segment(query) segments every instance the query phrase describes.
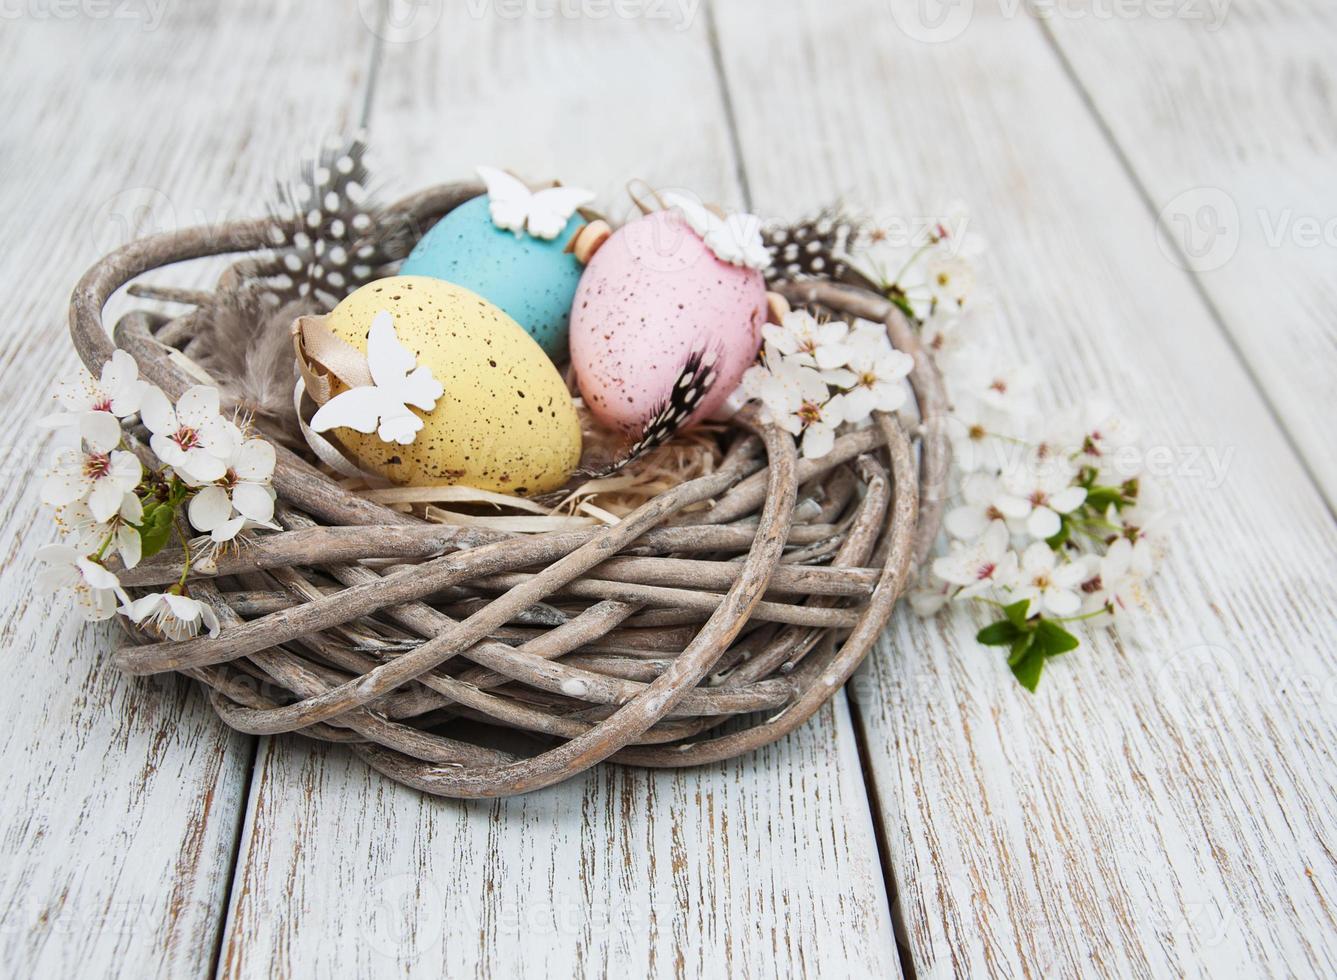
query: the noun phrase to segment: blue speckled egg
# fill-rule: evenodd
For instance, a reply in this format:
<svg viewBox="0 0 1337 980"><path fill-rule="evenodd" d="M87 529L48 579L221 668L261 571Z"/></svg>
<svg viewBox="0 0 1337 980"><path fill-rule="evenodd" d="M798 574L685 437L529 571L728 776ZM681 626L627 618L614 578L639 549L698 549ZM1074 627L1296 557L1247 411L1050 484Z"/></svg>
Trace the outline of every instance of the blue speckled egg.
<svg viewBox="0 0 1337 980"><path fill-rule="evenodd" d="M538 239L527 233L517 237L514 232L497 228L492 222L487 194L470 200L445 216L421 239L400 268L400 275L418 275L441 279L473 291L504 311L530 334L554 361L566 358L570 309L582 270L580 263L563 249L585 220L578 214L573 215L563 232L551 240Z"/></svg>

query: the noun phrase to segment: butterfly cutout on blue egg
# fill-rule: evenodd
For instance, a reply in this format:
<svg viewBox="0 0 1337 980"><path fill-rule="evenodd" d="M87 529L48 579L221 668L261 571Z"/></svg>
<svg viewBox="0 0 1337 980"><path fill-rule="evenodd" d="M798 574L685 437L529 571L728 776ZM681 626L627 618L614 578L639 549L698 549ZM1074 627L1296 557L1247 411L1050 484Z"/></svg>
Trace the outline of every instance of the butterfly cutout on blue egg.
<svg viewBox="0 0 1337 980"><path fill-rule="evenodd" d="M503 310L530 334L554 362L566 359L570 310L583 267L567 249L567 244L586 222L577 210L596 196L591 192L574 187L555 187L532 191L519 179L496 168L478 167L489 192L466 202L446 215L423 236L399 270L402 275L423 275L447 281L475 292Z"/></svg>
<svg viewBox="0 0 1337 980"><path fill-rule="evenodd" d="M479 166L477 171L487 185L490 213L495 226L511 231L518 237L525 233L544 240L556 239L579 208L594 201L595 193L580 188L559 186L533 191L523 182L511 174L493 167Z"/></svg>

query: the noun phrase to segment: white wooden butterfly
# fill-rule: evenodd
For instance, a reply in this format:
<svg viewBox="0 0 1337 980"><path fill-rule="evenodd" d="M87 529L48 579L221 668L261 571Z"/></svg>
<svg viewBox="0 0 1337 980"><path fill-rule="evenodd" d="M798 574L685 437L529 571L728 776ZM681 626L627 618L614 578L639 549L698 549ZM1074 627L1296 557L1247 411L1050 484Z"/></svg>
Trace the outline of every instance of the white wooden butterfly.
<svg viewBox="0 0 1337 980"><path fill-rule="evenodd" d="M576 209L594 200L596 195L592 192L576 187L552 187L534 192L513 175L494 167L478 166L477 171L487 185L492 220L497 227L515 232L518 238L526 230L534 237L547 240L555 239L563 230Z"/></svg>
<svg viewBox="0 0 1337 980"><path fill-rule="evenodd" d="M376 431L382 441L410 445L423 427L423 421L408 406L430 411L445 391L427 366L415 366L417 357L398 340L392 316L388 311L381 311L374 319L368 336L367 357L373 385L352 388L337 395L318 409L311 421L311 428L318 433L342 427L369 434Z"/></svg>
<svg viewBox="0 0 1337 980"><path fill-rule="evenodd" d="M772 260L762 238L760 219L750 214L735 211L721 218L693 197L679 192L665 191L661 196L667 206L679 210L687 222L717 257L728 263L755 269L766 269Z"/></svg>

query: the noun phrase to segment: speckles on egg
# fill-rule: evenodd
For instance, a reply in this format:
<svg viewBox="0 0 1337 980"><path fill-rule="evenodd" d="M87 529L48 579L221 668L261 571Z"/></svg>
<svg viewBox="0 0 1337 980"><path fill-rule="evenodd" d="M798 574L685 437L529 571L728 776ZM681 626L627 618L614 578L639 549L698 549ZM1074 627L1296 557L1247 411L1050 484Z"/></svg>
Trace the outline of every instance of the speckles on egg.
<svg viewBox="0 0 1337 980"><path fill-rule="evenodd" d="M574 300L570 339L572 360L586 405L603 423L635 433L664 404L691 352L720 350L717 380L689 422L696 422L716 409L738 385L744 371L755 359L766 314L765 284L760 272L720 262L676 213L658 212L629 223L614 233L590 261Z"/></svg>
<svg viewBox="0 0 1337 980"><path fill-rule="evenodd" d="M492 222L487 195L470 200L445 216L422 238L401 267L401 275L431 276L463 286L503 311L521 325L555 361L565 358L570 307L581 273L581 266L564 246L584 221L573 215L564 231L551 241L498 229Z"/></svg>
<svg viewBox="0 0 1337 980"><path fill-rule="evenodd" d="M446 389L433 412L423 414L424 426L412 445L388 447L376 437L338 428L333 433L355 460L396 483L411 485L461 484L518 495L547 492L560 486L579 462L581 439L578 419L562 378L537 344L506 314L462 287L433 278L398 276L367 284L342 301L326 322L332 331L364 351L371 320L383 309L392 313L400 340ZM529 418L523 426L517 413L533 398L545 399L554 409L534 426Z"/></svg>

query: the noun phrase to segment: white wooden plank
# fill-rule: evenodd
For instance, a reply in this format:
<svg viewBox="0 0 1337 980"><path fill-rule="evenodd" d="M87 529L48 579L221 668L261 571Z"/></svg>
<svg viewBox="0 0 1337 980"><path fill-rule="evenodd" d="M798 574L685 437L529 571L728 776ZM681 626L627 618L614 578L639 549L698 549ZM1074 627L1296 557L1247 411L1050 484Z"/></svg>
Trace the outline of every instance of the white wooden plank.
<svg viewBox="0 0 1337 980"><path fill-rule="evenodd" d="M383 779L346 751L331 751L292 737L264 741L220 973L226 978L307 975L497 976L516 977L786 975L831 971L834 976L899 976L886 901L846 712L840 703L791 740L744 760L678 773L606 767L564 786L503 801L449 801L429 798Z"/></svg>
<svg viewBox="0 0 1337 980"><path fill-rule="evenodd" d="M1331 312L1337 301L1337 187L1332 178L1337 142L1331 101L1337 78L1332 51L1337 39L1337 9L1321 0L1236 0L1228 4L1182 5L1177 17L1050 17L1045 21L1063 54L1163 219L1163 226L1185 250L1177 258L1198 275L1219 316L1250 363L1317 478L1330 506L1337 506L1337 463L1333 426L1322 408L1337 394L1337 326Z"/></svg>
<svg viewBox="0 0 1337 980"><path fill-rule="evenodd" d="M66 298L86 266L130 234L250 213L270 185L279 145L315 117L343 125L358 105L358 83L369 47L368 32L306 12L256 2L222 8L208 3L157 5L160 20L143 4L66 6L30 5L6 11L0 46L7 82L0 90L0 242L0 399L5 417L0 538L4 543L0 622L10 681L0 693L0 797L6 802L0 818L0 958L7 976L198 976L210 972L219 938L254 742L227 731L197 693L180 679L127 680L106 661L116 637L112 628L81 628L62 603L30 594L36 548L53 538L54 528L38 503L38 477L47 465L53 443L35 432L29 420L50 411L46 390L57 371L73 370L76 360L66 334Z"/></svg>
<svg viewBox="0 0 1337 980"><path fill-rule="evenodd" d="M792 214L842 196L889 222L930 214L946 199L965 196L992 245L985 271L1000 288L999 356L1037 362L1056 402L1102 390L1120 401L1146 425L1146 443L1171 454L1168 496L1180 515L1174 548L1147 615L1050 667L1037 697L1017 688L996 653L976 646L968 618L924 623L902 610L872 666L856 676L857 710L876 785L906 944L916 976L1325 976L1337 969L1337 938L1329 899L1335 887L1334 642L1334 523L1186 275L1155 250L1153 219L1036 26L978 1L967 31L945 44L913 42L883 2L772 4L754 0L719 5L721 47L751 186L763 213ZM1204 462L1208 451L1227 462L1215 475Z"/></svg>
<svg viewBox="0 0 1337 980"><path fill-rule="evenodd" d="M867 803L844 701L839 699L802 733L754 757L692 771L652 773L606 768L532 796L494 802L455 802L423 798L368 771L348 753L287 737L263 743L220 972L229 978L339 972L363 975L631 976L790 975L828 970L831 975L897 977L900 968ZM607 206L631 175L736 199L731 152L703 23L603 17L510 17L511 6L460 4L419 41L387 45L372 124L373 140L405 189L469 175L477 163L492 163L597 188Z"/></svg>

